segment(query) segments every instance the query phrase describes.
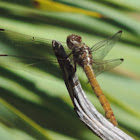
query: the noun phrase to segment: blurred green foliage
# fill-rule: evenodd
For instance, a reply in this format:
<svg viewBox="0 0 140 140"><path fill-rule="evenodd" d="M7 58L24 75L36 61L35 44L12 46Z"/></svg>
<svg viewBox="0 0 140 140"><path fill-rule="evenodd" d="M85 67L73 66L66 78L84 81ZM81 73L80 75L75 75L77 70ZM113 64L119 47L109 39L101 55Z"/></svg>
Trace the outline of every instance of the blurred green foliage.
<svg viewBox="0 0 140 140"><path fill-rule="evenodd" d="M0 28L8 29L14 31L36 37L38 37L65 42L67 35L74 33L82 36L84 42L90 46L92 46L99 41L103 40L120 30L122 30L123 34L120 41L115 46L107 56L108 59L120 57L124 58L125 61L113 71L103 74L97 78L101 87L108 99L111 105L117 120L121 129L136 139L139 140L140 134L140 55L140 0L119 1L107 0L88 0L74 1L70 0L48 1L50 5L43 11L40 6L34 5L36 1L28 0L0 0ZM74 113L72 104L64 83L60 76L59 67L55 66L52 66L52 70L44 74L50 78L40 78L29 73L8 67L0 66L0 139L5 140L19 139L27 140L31 140L35 139L40 140L57 140L77 140L85 140L99 139L79 121L77 115ZM90 85L84 83L83 86L88 97L96 108L102 113L104 114L103 110L96 97L92 92ZM4 48L4 49L8 48L7 51L13 51L12 48L9 48L10 44L0 42L0 49ZM35 71L41 75L42 69L38 70L33 67L31 73ZM57 10L58 2L62 6L67 7L62 10L60 6ZM71 12L65 10L69 7L75 9ZM90 15L91 11L98 14L96 16ZM57 69L57 73L53 73L53 69ZM38 51L31 52L35 55ZM81 10L85 11L80 14Z"/></svg>

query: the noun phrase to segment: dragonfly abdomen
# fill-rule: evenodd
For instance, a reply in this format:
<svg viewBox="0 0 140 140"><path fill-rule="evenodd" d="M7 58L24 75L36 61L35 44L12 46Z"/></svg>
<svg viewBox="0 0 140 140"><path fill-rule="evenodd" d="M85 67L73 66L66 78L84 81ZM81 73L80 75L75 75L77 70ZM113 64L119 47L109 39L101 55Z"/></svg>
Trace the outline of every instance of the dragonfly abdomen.
<svg viewBox="0 0 140 140"><path fill-rule="evenodd" d="M106 118L108 118L113 125L116 126L118 124L111 108L108 101L107 100L102 91L97 81L95 76L91 65L85 65L83 68L87 76L92 88L94 91L100 102L103 107L105 112Z"/></svg>

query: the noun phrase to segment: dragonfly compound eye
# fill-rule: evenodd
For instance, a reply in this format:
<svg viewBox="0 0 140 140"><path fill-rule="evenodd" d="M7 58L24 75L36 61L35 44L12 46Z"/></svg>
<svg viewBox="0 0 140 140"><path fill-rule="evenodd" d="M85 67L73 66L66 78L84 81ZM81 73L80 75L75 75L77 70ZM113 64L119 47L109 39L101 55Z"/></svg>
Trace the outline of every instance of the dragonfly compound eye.
<svg viewBox="0 0 140 140"><path fill-rule="evenodd" d="M70 49L72 49L74 45L75 46L81 44L82 40L82 38L80 36L72 34L73 35L69 35L67 38L67 44Z"/></svg>

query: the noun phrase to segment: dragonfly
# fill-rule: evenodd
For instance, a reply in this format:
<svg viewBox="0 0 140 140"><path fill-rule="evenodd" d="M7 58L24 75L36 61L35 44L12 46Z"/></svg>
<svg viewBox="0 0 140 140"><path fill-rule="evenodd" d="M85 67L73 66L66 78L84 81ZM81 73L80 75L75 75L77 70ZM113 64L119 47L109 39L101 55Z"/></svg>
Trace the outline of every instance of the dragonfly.
<svg viewBox="0 0 140 140"><path fill-rule="evenodd" d="M104 58L107 54L121 37L122 31L118 31L117 33L107 39L97 43L90 48L82 41L82 37L78 35L73 34L68 36L66 40L67 47L63 46L68 52L69 53L67 57L73 56L72 57L72 61L74 64L74 69L76 73L77 63L83 69L93 90L100 102L104 109L106 118L110 120L111 123L115 126L119 125L118 124L110 105L107 99L103 93L96 79L97 76L104 72L114 68L115 67L119 65L123 62L123 58L117 59L107 60L103 60ZM0 65L8 66L11 67L27 71L28 67L36 67L43 66L43 70L48 70L48 66L49 67L55 63L56 65L56 60L54 59L54 55L53 50L49 45L52 41L50 40L26 35L11 31L10 30L0 29L0 39L2 43L10 44L10 48L4 48L7 53L1 54L0 55ZM54 74L58 70L54 68ZM0 47L0 52L2 48L1 49L2 44ZM33 74L33 71L29 72Z"/></svg>

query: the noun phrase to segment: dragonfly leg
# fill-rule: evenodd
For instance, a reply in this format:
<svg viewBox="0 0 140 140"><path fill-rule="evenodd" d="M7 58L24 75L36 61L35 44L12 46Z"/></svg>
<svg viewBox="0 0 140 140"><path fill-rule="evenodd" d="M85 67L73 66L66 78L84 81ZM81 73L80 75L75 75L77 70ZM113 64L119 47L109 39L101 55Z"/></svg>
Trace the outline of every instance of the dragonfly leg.
<svg viewBox="0 0 140 140"><path fill-rule="evenodd" d="M76 74L76 62L74 60L74 70Z"/></svg>
<svg viewBox="0 0 140 140"><path fill-rule="evenodd" d="M67 56L66 58L67 58L74 52L72 52L68 55Z"/></svg>

